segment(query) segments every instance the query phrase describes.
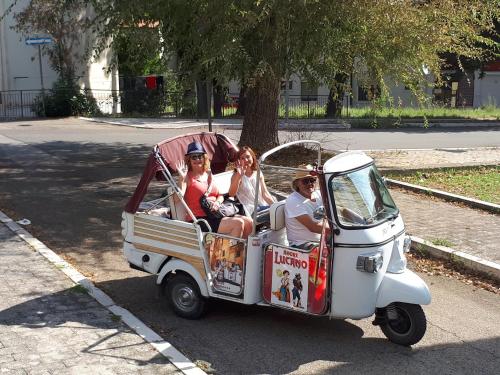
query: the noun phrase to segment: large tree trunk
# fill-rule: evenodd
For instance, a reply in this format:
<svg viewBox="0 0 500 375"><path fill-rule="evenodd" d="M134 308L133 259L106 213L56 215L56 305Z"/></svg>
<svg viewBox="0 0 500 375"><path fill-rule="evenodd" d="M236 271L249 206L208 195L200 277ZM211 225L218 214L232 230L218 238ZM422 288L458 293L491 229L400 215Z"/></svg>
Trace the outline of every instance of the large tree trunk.
<svg viewBox="0 0 500 375"><path fill-rule="evenodd" d="M254 80L252 85L247 87L245 113L239 145L248 145L258 153L261 153L279 145L278 134L278 111L280 88L280 80L273 73L267 72L262 76Z"/></svg>
<svg viewBox="0 0 500 375"><path fill-rule="evenodd" d="M345 87L348 76L344 74L335 74L335 83L331 86L328 98L326 113L326 118L337 118L341 117L342 110L343 106L343 100L345 92L346 87Z"/></svg>

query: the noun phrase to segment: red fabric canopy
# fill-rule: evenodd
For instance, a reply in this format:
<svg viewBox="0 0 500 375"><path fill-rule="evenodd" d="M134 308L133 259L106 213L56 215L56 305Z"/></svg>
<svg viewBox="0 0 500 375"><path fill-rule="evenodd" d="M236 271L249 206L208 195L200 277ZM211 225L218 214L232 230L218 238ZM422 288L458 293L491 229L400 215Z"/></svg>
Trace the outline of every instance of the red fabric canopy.
<svg viewBox="0 0 500 375"><path fill-rule="evenodd" d="M210 159L211 163L211 169L214 174L225 171L227 164L236 160L238 149L227 137L221 134L208 133L196 133L179 136L165 140L157 144L160 153L163 157L167 166L172 173L176 172L175 166L176 162L183 159L189 144L196 141L201 143ZM129 213L135 213L146 194L150 181L156 176L157 179L163 179L160 165L152 152L148 159L141 179L133 195L130 199L125 207L125 211Z"/></svg>

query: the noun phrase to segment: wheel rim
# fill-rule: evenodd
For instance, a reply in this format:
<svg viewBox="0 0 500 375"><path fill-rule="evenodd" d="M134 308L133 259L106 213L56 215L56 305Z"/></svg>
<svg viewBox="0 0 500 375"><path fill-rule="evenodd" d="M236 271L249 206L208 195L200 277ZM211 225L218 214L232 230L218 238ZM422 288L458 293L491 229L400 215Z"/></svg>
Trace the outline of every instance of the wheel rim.
<svg viewBox="0 0 500 375"><path fill-rule="evenodd" d="M397 312L398 316L396 320L392 320L388 322L389 327L391 328L393 332L399 335L404 335L408 333L412 328L412 321L410 317L407 312L403 309L396 307Z"/></svg>
<svg viewBox="0 0 500 375"><path fill-rule="evenodd" d="M191 311L197 302L197 297L195 291L187 285L179 285L174 289L173 294L173 301L178 308L184 311Z"/></svg>

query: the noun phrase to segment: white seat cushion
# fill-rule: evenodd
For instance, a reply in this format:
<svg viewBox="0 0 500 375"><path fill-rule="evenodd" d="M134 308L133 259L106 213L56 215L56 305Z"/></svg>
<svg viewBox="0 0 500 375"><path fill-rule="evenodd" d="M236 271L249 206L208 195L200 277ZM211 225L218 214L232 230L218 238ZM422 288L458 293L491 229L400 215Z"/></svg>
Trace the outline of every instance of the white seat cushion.
<svg viewBox="0 0 500 375"><path fill-rule="evenodd" d="M285 227L285 200L284 200L272 204L270 208L270 228L273 230L279 230Z"/></svg>

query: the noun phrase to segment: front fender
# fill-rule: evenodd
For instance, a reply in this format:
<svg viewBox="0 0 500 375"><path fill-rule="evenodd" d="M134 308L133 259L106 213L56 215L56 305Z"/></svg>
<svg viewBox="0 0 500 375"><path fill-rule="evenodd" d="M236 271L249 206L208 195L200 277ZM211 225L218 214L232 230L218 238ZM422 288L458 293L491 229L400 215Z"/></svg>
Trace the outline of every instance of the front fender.
<svg viewBox="0 0 500 375"><path fill-rule="evenodd" d="M410 270L406 270L402 273L386 273L382 281L378 294L376 304L376 308L382 308L394 302L401 302L422 305L430 304L431 300L431 296L428 288L424 281L420 277Z"/></svg>
<svg viewBox="0 0 500 375"><path fill-rule="evenodd" d="M165 277L167 275L171 272L179 271L183 271L190 275L196 282L202 295L205 297L209 297L207 285L205 280L197 270L190 264L185 261L177 259L173 259L166 263L162 268L157 278L157 284L160 285Z"/></svg>

